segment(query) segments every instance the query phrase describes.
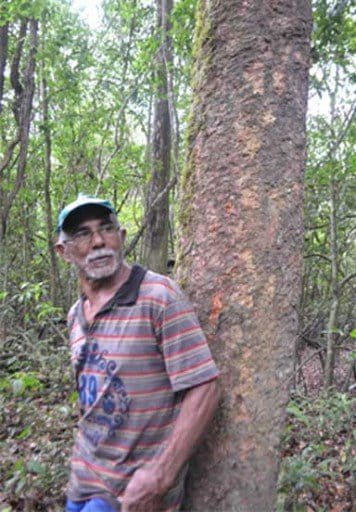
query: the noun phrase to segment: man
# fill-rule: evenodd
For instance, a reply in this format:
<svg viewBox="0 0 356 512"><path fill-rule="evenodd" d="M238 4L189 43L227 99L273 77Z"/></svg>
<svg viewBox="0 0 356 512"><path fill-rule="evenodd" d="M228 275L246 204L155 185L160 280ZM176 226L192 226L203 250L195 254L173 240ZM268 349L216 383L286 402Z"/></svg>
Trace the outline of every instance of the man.
<svg viewBox="0 0 356 512"><path fill-rule="evenodd" d="M129 266L123 257L125 232L120 226L112 204L106 200L80 195L77 200L64 208L58 218L58 239L56 250L63 259L76 267L82 293L81 297L72 307L68 315L71 351L79 396L81 414L71 462L71 474L68 491L67 512L149 512L178 510L182 501L186 463L216 409L218 398L216 383L218 373L205 339L190 305L176 284L169 278L144 269L138 265Z"/></svg>

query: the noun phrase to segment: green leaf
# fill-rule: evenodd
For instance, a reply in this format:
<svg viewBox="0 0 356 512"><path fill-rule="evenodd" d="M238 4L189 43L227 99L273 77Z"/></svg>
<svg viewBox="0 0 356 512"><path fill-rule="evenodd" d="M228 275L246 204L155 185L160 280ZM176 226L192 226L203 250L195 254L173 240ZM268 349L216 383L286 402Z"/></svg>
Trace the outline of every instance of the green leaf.
<svg viewBox="0 0 356 512"><path fill-rule="evenodd" d="M79 395L77 391L75 391L71 393L69 397L69 401L72 403L76 403L78 401L78 397Z"/></svg>
<svg viewBox="0 0 356 512"><path fill-rule="evenodd" d="M304 414L302 412L295 403L294 404L293 402L288 405L287 410L288 413L294 416L300 421L304 423L305 425L309 425L309 421L308 417Z"/></svg>
<svg viewBox="0 0 356 512"><path fill-rule="evenodd" d="M27 468L28 472L37 474L44 475L47 473L47 467L36 460L32 459L31 460L27 462Z"/></svg>
<svg viewBox="0 0 356 512"><path fill-rule="evenodd" d="M17 437L19 439L24 439L26 438L32 433L31 426L29 426L29 425L25 427Z"/></svg>
<svg viewBox="0 0 356 512"><path fill-rule="evenodd" d="M24 473L25 465L24 459L20 458L22 459L15 460L17 461L14 464L14 470L20 473Z"/></svg>

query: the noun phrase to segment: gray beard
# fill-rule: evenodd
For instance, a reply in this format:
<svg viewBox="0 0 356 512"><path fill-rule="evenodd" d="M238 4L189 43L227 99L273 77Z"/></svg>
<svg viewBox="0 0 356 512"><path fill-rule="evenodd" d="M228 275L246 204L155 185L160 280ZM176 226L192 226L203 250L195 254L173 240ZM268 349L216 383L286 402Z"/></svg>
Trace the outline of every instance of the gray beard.
<svg viewBox="0 0 356 512"><path fill-rule="evenodd" d="M106 279L112 276L119 271L123 260L123 251L117 252L112 249L99 249L91 252L86 258L83 267L78 269L84 273L86 278L93 281L102 280ZM104 256L111 256L111 262L105 266L97 268L91 267L91 262L96 258Z"/></svg>

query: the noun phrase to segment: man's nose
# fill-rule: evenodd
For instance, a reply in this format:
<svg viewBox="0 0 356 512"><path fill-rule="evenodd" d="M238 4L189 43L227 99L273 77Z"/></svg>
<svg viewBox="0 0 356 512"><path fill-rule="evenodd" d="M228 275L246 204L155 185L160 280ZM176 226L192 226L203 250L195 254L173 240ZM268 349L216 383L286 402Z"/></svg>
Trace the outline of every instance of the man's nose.
<svg viewBox="0 0 356 512"><path fill-rule="evenodd" d="M105 239L102 233L98 230L95 231L94 232L93 230L91 243L92 247L101 247L105 245Z"/></svg>

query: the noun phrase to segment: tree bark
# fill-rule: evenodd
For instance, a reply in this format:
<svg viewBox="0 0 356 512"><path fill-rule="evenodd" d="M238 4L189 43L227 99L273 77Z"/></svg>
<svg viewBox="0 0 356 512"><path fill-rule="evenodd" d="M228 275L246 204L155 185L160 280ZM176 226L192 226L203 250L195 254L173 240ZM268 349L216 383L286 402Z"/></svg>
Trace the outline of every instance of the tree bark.
<svg viewBox="0 0 356 512"><path fill-rule="evenodd" d="M4 238L6 233L7 220L14 200L24 182L28 148L32 106L33 98L35 87L35 65L36 61L38 22L37 20L29 20L29 48L23 78L23 86L20 82L20 64L22 55L23 39L25 37L27 24L25 21L21 23L20 36L15 55L13 60L11 72L11 82L15 92L15 98L13 106L13 110L15 118L18 124L18 137L8 146L14 148L18 141L20 145L19 149L16 175L11 189L6 197L2 190L1 218L0 239ZM10 162L13 149L10 153L9 163ZM5 171L2 165L1 172Z"/></svg>
<svg viewBox="0 0 356 512"><path fill-rule="evenodd" d="M21 61L24 43L26 36L28 23L28 19L23 19L21 23L19 31L19 36L17 42L16 49L12 61L10 75L10 79L12 87L14 91L14 99L12 108L17 124L20 124L19 113L20 105L22 100L23 86L20 81L20 63Z"/></svg>
<svg viewBox="0 0 356 512"><path fill-rule="evenodd" d="M335 360L335 343L337 335L336 329L337 327L339 304L339 289L338 274L339 272L337 226L337 184L333 176L330 183L330 247L331 269L331 303L329 313L327 329L327 338L325 364L324 379L324 386L326 390L331 387L333 383Z"/></svg>
<svg viewBox="0 0 356 512"><path fill-rule="evenodd" d="M173 4L172 0L157 0L158 29L161 40L160 48L157 54L157 64L156 79L158 83L154 106L153 134L152 147L152 177L149 189L147 205L147 210L150 210L150 204L166 187L169 181L171 161L171 123L169 107L167 76L167 66L172 65L172 52L169 31L171 27L170 18ZM150 269L163 273L167 272L168 247L169 203L169 196L168 191L162 198L156 208L150 212L145 236L145 262Z"/></svg>
<svg viewBox="0 0 356 512"><path fill-rule="evenodd" d="M331 290L330 305L327 326L327 333L324 377L324 388L327 389L333 386L335 361L335 344L336 340L340 297L339 274L339 262L338 221L337 217L339 189L338 188L336 166L338 146L330 143L329 156L331 163L331 173L329 187L330 194L329 195L330 206L329 223L330 245L329 259L331 264L330 289ZM337 121L337 110L336 105L339 86L339 67L336 67L335 75L335 84L333 90L329 89L330 97L330 135L333 140L335 137L334 127Z"/></svg>
<svg viewBox="0 0 356 512"><path fill-rule="evenodd" d="M2 111L2 104L4 85L5 70L7 58L8 40L8 23L0 27L0 115Z"/></svg>
<svg viewBox="0 0 356 512"><path fill-rule="evenodd" d="M182 236L179 254L178 279L196 305L202 323L221 372L224 395L219 414L206 440L194 460L188 485L187 510L202 511L271 512L274 508L278 467L278 448L284 421L293 361L293 344L298 331L297 305L300 299L303 233L303 173L305 162L305 123L307 100L311 21L311 8L309 0L230 0L207 0L199 2L196 44L196 62L193 81L194 98L190 123L188 158L183 184L183 202L181 212Z"/></svg>
<svg viewBox="0 0 356 512"><path fill-rule="evenodd" d="M45 71L44 69L45 65L43 63L42 72L42 78L41 82L42 88L42 113L44 137L44 161L45 175L44 186L45 208L46 215L47 237L48 249L50 257L50 293L51 301L56 305L59 294L58 291L59 279L56 255L54 249L53 236L52 207L50 189L52 169L51 159L52 153L52 143L51 136L48 97L47 82L44 75Z"/></svg>

